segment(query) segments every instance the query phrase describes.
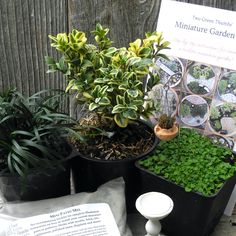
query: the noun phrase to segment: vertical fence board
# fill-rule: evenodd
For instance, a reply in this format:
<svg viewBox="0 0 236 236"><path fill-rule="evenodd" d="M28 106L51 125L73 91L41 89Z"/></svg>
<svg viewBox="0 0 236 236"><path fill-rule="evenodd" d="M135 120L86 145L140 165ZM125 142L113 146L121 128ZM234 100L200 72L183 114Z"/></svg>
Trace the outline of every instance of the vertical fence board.
<svg viewBox="0 0 236 236"><path fill-rule="evenodd" d="M10 87L15 87L27 95L31 94L42 89L57 88L64 89L64 81L56 78L62 76L58 74L50 75L46 74L47 68L44 61L44 57L47 55L52 55L57 56L56 51L51 49L48 34L54 34L61 31L63 32L67 31L68 25L68 21L67 0L39 0L0 0L0 40L1 46L0 50L1 58L0 67L0 91L4 90Z"/></svg>
<svg viewBox="0 0 236 236"><path fill-rule="evenodd" d="M128 46L128 43L134 40L139 37L143 37L145 31L150 31L155 30L160 4L160 1L154 0L131 0L127 1L119 0L89 0L85 1L77 0L68 0L69 6L69 29L78 28L84 31L88 34L92 30L93 30L97 22L99 22L106 27L110 28L110 36L114 42L114 45L119 47L124 46ZM93 41L91 37L89 37L89 41Z"/></svg>
<svg viewBox="0 0 236 236"><path fill-rule="evenodd" d="M10 74L8 66L7 60L6 60L8 52L7 51L7 40L5 40L5 39L7 32L5 27L3 26L6 25L6 17L5 17L7 14L6 8L4 8L2 7L2 3L0 0L0 53L1 57L0 64L0 91L5 90L5 87L8 87L10 79ZM4 78L5 84L3 81Z"/></svg>

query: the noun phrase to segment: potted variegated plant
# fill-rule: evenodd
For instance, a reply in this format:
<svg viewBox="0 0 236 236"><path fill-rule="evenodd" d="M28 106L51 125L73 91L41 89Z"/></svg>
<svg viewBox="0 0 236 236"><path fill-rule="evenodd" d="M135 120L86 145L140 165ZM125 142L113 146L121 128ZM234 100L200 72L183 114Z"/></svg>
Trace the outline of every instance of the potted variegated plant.
<svg viewBox="0 0 236 236"><path fill-rule="evenodd" d="M91 32L95 38L96 44L89 44L84 32L75 29L68 33L61 33L54 36L49 36L52 40L51 46L56 48L63 55L58 61L51 57L47 57L46 61L50 68L49 72L59 71L63 73L67 80L67 91L76 93L76 102L87 106L89 114L81 119L77 127L82 133L86 142L83 143L72 140L73 145L77 148L80 157L75 158L74 171L74 177L77 176L82 180L75 181L76 190L91 190L109 179L121 176L125 178L128 188L131 187L129 179L135 178L134 161L151 151L156 144L156 139L152 127L141 121L148 118L155 109L151 100L148 99L146 95L151 88L159 82L159 77L157 73L153 74L150 69L154 64L155 59L162 57L167 57L159 51L168 48L169 42L164 41L161 33L155 32L146 34L144 40L136 39L134 42L130 43L128 48L123 47L119 48L112 46L112 42L108 37L109 29L103 27L98 23L95 30ZM89 169L90 174L84 171Z"/></svg>

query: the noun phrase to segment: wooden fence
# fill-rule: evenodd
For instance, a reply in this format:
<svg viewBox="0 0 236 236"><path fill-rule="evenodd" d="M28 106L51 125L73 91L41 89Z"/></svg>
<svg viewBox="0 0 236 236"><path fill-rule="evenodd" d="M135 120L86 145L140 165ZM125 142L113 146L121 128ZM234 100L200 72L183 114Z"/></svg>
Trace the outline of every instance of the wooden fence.
<svg viewBox="0 0 236 236"><path fill-rule="evenodd" d="M74 28L78 28L88 33L94 28L97 22L111 29L110 36L117 46L127 46L128 42L132 41L138 37L142 37L146 31L155 31L161 0L67 0L0 0L0 92L11 87L16 87L26 95L28 95L43 89L54 88L64 89L65 85L65 81L60 74L46 74L47 68L44 61L45 55L56 55L56 52L50 46L50 41L47 34L56 34L60 32L67 32ZM182 2L186 2L209 6L236 11L236 0L182 0Z"/></svg>

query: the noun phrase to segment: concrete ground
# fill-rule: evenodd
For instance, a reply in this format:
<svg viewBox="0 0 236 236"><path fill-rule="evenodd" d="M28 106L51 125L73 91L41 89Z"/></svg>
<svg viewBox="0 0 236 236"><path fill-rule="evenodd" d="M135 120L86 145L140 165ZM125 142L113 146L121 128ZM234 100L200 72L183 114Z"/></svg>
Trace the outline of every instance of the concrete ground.
<svg viewBox="0 0 236 236"><path fill-rule="evenodd" d="M236 207L233 214L230 218L224 215L223 215L220 221L216 227L214 231L210 236L236 236ZM147 220L141 215L137 213L138 214L129 214L128 217L128 224L133 234L133 236L144 236L146 231L145 230L145 224ZM181 235L177 235L175 236L179 236Z"/></svg>

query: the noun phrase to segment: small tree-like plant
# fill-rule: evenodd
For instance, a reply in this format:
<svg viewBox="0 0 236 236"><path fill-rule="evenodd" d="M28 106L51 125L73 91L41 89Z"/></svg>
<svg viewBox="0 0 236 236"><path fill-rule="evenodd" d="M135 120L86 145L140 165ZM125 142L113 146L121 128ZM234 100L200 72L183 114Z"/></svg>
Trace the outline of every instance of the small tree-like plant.
<svg viewBox="0 0 236 236"><path fill-rule="evenodd" d="M165 129L169 129L173 127L175 121L175 117L168 116L167 114L162 114L159 119L158 123L161 128Z"/></svg>
<svg viewBox="0 0 236 236"><path fill-rule="evenodd" d="M110 126L118 125L120 127L126 127L130 120L136 120L142 117L147 118L155 109L152 102L146 99L146 94L153 86L159 82L158 74L151 73L150 67L154 66L153 59L159 57L167 58L159 52L164 49L168 48L169 42L163 40L162 34L157 32L147 33L143 40L138 39L129 44L129 48L117 48L112 46L112 42L108 37L109 29L103 27L98 23L96 28L92 33L95 38L96 44L89 44L84 32L77 30L73 30L69 34L61 33L54 36L49 36L53 41L51 46L56 48L63 56L57 61L51 57L47 57L46 61L50 68L49 72L60 71L65 75L68 83L65 91L72 91L76 93L77 102L81 104L87 104L89 111L96 113L100 121ZM146 79L149 74L148 84Z"/></svg>
<svg viewBox="0 0 236 236"><path fill-rule="evenodd" d="M200 116L202 118L206 115L207 111L207 104L200 104L196 105L193 105L195 106L191 108L191 114L194 118L196 116Z"/></svg>
<svg viewBox="0 0 236 236"><path fill-rule="evenodd" d="M227 88L228 84L229 83L225 80L221 80L219 83L218 87L220 94L224 94Z"/></svg>
<svg viewBox="0 0 236 236"><path fill-rule="evenodd" d="M212 107L210 113L210 118L214 120L215 119L221 118L220 117L221 115L219 109L216 107Z"/></svg>
<svg viewBox="0 0 236 236"><path fill-rule="evenodd" d="M233 111L235 108L235 106L231 103L224 103L221 107L221 109L223 113L227 113L228 111L228 113Z"/></svg>

